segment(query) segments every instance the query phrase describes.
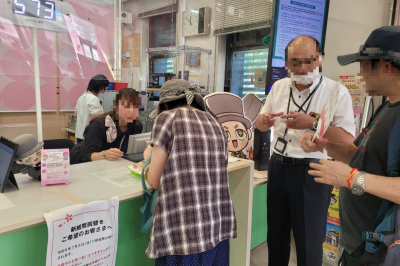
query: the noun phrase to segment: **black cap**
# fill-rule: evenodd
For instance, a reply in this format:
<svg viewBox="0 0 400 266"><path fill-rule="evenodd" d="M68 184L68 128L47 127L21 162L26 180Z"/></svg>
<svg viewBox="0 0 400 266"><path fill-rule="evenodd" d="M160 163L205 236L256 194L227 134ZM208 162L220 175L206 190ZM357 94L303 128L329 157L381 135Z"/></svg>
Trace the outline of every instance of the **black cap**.
<svg viewBox="0 0 400 266"><path fill-rule="evenodd" d="M350 54L337 57L339 64L343 66L351 63L358 62L362 59L387 59L393 62L400 63L400 26L385 26L387 27L382 27L375 30L371 33L364 45L361 46L358 53Z"/></svg>

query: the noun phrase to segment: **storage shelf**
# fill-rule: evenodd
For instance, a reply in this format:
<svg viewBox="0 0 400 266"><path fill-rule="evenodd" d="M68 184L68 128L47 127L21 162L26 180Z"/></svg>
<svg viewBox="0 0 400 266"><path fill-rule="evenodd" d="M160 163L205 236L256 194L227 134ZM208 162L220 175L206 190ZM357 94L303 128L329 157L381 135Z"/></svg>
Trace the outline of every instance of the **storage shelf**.
<svg viewBox="0 0 400 266"><path fill-rule="evenodd" d="M186 54L211 54L212 52L211 50L198 47L183 45L181 46L174 46L166 47L150 48L146 49L146 53L153 55L169 55L174 57L175 56L180 56L183 52Z"/></svg>

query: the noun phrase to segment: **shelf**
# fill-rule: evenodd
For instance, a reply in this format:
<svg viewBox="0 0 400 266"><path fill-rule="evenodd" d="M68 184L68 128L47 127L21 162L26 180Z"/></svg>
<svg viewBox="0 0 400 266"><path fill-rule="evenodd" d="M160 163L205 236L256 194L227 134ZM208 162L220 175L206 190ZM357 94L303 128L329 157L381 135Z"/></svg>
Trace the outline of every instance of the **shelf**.
<svg viewBox="0 0 400 266"><path fill-rule="evenodd" d="M174 46L166 47L150 48L146 49L147 54L158 55L164 55L179 56L183 52L186 54L211 54L212 52L211 50L198 47L195 47L183 45L181 46Z"/></svg>

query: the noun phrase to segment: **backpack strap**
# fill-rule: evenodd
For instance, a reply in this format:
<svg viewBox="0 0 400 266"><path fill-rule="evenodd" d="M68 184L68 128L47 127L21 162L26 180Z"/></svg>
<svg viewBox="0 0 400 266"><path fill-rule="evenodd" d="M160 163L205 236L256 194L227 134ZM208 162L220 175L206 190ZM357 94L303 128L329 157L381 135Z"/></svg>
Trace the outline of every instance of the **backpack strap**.
<svg viewBox="0 0 400 266"><path fill-rule="evenodd" d="M393 128L392 128L389 140L388 155L387 172L390 177L395 177L399 176L400 162L400 118L398 118Z"/></svg>
<svg viewBox="0 0 400 266"><path fill-rule="evenodd" d="M387 237L391 237L394 233L396 214L396 204L386 200L383 200L378 213L376 220L376 224L374 232L367 231L362 233L362 237L367 241L366 243L365 250L369 253L373 254L385 246L383 243L389 242L385 241Z"/></svg>
<svg viewBox="0 0 400 266"><path fill-rule="evenodd" d="M146 160L143 166L141 175L142 187L144 192L143 196L145 199L145 203L140 209L140 210L143 214L145 210L149 201L148 198L151 198L152 194L147 188L147 186L145 180L145 176L144 172L146 167L150 164L152 155L152 150L151 153L149 157Z"/></svg>
<svg viewBox="0 0 400 266"><path fill-rule="evenodd" d="M390 242L384 240L392 236L395 230L396 214L396 209L397 205L387 200L382 200L382 202L376 218L375 224L375 228L374 232L363 232L362 238L367 241L365 246L366 251L373 254L377 252L379 249L384 247L383 242L385 243ZM400 118L398 118L393 128L392 128L389 140L388 150L387 175L391 177L395 177L399 176L400 170ZM378 108L377 113L381 110L382 105ZM373 121L371 118L370 122Z"/></svg>

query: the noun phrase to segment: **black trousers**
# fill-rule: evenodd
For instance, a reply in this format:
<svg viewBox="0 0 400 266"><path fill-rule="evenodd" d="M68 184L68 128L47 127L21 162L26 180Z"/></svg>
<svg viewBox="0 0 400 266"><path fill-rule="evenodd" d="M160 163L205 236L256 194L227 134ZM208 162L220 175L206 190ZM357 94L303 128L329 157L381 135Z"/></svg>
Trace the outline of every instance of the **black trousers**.
<svg viewBox="0 0 400 266"><path fill-rule="evenodd" d="M269 266L288 266L290 255L291 228L293 232L295 240L297 255L297 266L321 266L323 257L322 246L326 233L327 215L327 210L329 206L332 190L332 186L322 184L315 182L313 177L308 174L309 165L285 165L274 158L271 158L268 174L267 201L268 237L267 235L269 258Z"/></svg>

